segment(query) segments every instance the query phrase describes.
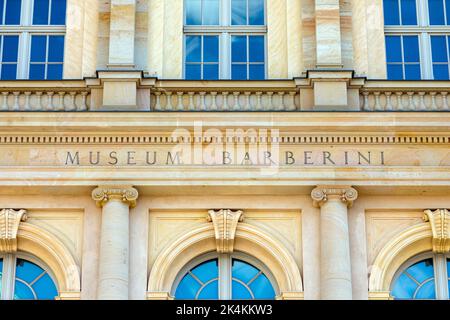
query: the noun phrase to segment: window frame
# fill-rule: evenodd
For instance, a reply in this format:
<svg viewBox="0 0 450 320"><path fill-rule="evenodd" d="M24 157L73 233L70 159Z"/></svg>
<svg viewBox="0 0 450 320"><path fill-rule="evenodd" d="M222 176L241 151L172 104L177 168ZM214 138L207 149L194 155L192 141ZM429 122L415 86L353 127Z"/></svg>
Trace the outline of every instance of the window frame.
<svg viewBox="0 0 450 320"><path fill-rule="evenodd" d="M403 36L408 35L418 35L419 41L420 68L421 72L421 80L434 80L431 40L431 36L442 35L450 36L450 25L430 25L429 11L428 4L428 0L416 0L417 25L388 25L384 24L384 36L391 36L399 35ZM450 56L449 58L449 80L450 78ZM386 69L387 67L387 60L386 62ZM444 5L444 11L445 9L445 3ZM401 18L401 12L400 14L400 20Z"/></svg>
<svg viewBox="0 0 450 320"><path fill-rule="evenodd" d="M232 260L237 259L250 264L261 271L267 278L270 282L275 293L275 298L279 293L279 288L276 280L268 268L261 262L257 259L244 253L235 251L231 254L219 254L216 252L210 252L195 258L185 265L178 273L172 285L171 294L174 298L177 289L181 281L188 272L206 261L216 259L218 260L218 267L219 273L218 277L219 291L219 300L232 300Z"/></svg>
<svg viewBox="0 0 450 320"><path fill-rule="evenodd" d="M199 35L203 36L214 35L219 35L219 80L231 80L231 72L232 66L231 37L236 35L255 36L264 36L264 79L267 79L268 73L268 65L267 60L268 56L267 43L267 34L268 30L267 23L267 0L264 0L264 25L232 25L231 15L232 7L232 0L219 0L219 25L186 25L186 0L183 0L183 60L182 71L183 79L186 79L186 37L192 35ZM249 72L247 69L247 76Z"/></svg>
<svg viewBox="0 0 450 320"><path fill-rule="evenodd" d="M60 291L59 286L55 276L51 269L40 259L30 254L23 252L16 253L9 253L0 255L0 259L3 259L3 270L1 270L2 274L1 300L14 300L14 293L16 273L16 269L17 259L22 259L30 262L35 264L45 271L49 276L55 285L58 295Z"/></svg>
<svg viewBox="0 0 450 320"><path fill-rule="evenodd" d="M64 36L64 51L66 47L67 5L66 1L66 10L65 15L66 25L33 25L33 20L34 0L22 0L21 8L20 21L20 25L1 25L0 32L0 36L7 35L19 35L18 54L17 70L16 75L16 80L28 80L29 76L31 59L31 40L33 35L60 36ZM63 69L62 80L64 77L64 60L63 63ZM36 80L39 81L46 81L47 79Z"/></svg>
<svg viewBox="0 0 450 320"><path fill-rule="evenodd" d="M447 268L447 260L450 259L450 254L438 254L431 252L427 252L415 256L409 259L401 265L401 266L396 272L391 283L390 288L391 293L394 286L401 274L407 269L413 265L427 259L433 259L434 276L436 295L436 300L449 300L450 298L448 279L449 279L449 274Z"/></svg>

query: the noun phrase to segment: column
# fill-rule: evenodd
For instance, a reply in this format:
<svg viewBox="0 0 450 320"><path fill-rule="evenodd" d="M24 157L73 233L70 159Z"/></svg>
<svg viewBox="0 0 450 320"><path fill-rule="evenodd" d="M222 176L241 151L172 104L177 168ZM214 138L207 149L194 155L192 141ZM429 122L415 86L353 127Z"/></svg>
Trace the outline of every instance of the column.
<svg viewBox="0 0 450 320"><path fill-rule="evenodd" d="M313 199L313 205L320 208L321 265L321 299L326 300L352 300L352 283L351 264L349 240L348 216L348 207L352 205L353 201L357 199L358 194L356 190L349 186L319 186L313 190L311 195Z"/></svg>
<svg viewBox="0 0 450 320"><path fill-rule="evenodd" d="M96 202L98 206L102 207L102 220L100 246L99 277L98 283L97 298L100 300L128 300L129 290L128 286L129 278L129 219L130 207L135 207L138 196L137 190L129 186L101 186L92 191L92 197Z"/></svg>
<svg viewBox="0 0 450 320"><path fill-rule="evenodd" d="M341 47L340 13L339 0L315 0L316 30L316 43L317 59L316 64L317 68L342 68Z"/></svg>
<svg viewBox="0 0 450 320"><path fill-rule="evenodd" d="M136 4L136 0L111 0L110 31L109 62L109 67L134 68L134 51Z"/></svg>

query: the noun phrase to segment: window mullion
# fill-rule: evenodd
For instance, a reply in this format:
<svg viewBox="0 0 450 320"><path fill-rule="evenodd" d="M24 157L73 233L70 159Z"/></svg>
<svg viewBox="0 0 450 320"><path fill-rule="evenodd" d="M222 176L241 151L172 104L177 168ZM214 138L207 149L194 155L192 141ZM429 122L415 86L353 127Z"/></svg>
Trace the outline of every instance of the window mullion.
<svg viewBox="0 0 450 320"><path fill-rule="evenodd" d="M420 57L422 73L423 77L422 79L426 80L433 79L432 55L431 44L431 39L430 34L426 32L422 32L420 35L420 43L419 41L420 53L421 57Z"/></svg>
<svg viewBox="0 0 450 320"><path fill-rule="evenodd" d="M228 254L219 254L218 260L219 266L219 300L231 300L232 296L231 288L232 286L232 273L231 275L232 269L231 256Z"/></svg>
<svg viewBox="0 0 450 320"><path fill-rule="evenodd" d="M4 256L3 265L3 279L2 296L2 300L12 300L14 297L15 270L16 261L16 257L12 254L7 254Z"/></svg>
<svg viewBox="0 0 450 320"><path fill-rule="evenodd" d="M449 296L448 283L448 279L446 267L446 259L445 255L441 254L437 254L434 258L435 270L436 295L437 300L447 300Z"/></svg>

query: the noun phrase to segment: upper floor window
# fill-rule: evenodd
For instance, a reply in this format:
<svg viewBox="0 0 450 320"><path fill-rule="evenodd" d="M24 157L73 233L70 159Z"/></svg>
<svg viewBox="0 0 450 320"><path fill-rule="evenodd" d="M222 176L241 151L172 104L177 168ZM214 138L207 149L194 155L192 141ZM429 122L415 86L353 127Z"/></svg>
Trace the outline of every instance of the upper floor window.
<svg viewBox="0 0 450 320"><path fill-rule="evenodd" d="M189 80L213 80L222 79L245 80L262 80L266 78L266 35L265 0L185 0L185 13L184 32L185 36L184 77Z"/></svg>
<svg viewBox="0 0 450 320"><path fill-rule="evenodd" d="M249 257L238 254L233 256L225 254L218 257L210 255L205 256L198 260L194 261L183 270L178 277L175 288L175 298L186 300L227 300L231 299L236 300L271 299L275 299L275 291L267 272L262 271L263 266L254 266L259 263L255 261L248 262Z"/></svg>
<svg viewBox="0 0 450 320"><path fill-rule="evenodd" d="M394 278L391 295L397 299L449 299L450 277L450 258L442 254L426 254L414 258L407 262L397 273Z"/></svg>
<svg viewBox="0 0 450 320"><path fill-rule="evenodd" d="M46 267L39 261L33 257L26 255L7 254L0 257L0 300L20 300L24 299L29 300L51 300L58 296L58 292L55 283Z"/></svg>
<svg viewBox="0 0 450 320"><path fill-rule="evenodd" d="M384 14L386 41L387 71L389 80L418 80L423 79L450 80L450 48L449 44L450 30L450 0L384 0Z"/></svg>
<svg viewBox="0 0 450 320"><path fill-rule="evenodd" d="M24 79L39 80L58 80L63 78L64 37L65 33L66 7L66 0L0 0L0 80Z"/></svg>

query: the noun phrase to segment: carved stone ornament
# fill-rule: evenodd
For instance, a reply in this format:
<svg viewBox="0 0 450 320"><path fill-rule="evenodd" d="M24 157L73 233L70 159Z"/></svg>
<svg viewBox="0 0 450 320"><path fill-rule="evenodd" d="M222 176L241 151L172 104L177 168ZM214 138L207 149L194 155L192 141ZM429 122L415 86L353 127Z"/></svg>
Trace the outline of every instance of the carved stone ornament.
<svg viewBox="0 0 450 320"><path fill-rule="evenodd" d="M17 234L20 222L27 220L27 211L22 209L21 210L7 209L2 209L0 212L0 253L12 253L17 251Z"/></svg>
<svg viewBox="0 0 450 320"><path fill-rule="evenodd" d="M136 201L138 197L138 192L135 188L129 187L111 187L106 186L102 187L99 187L93 190L92 194L92 198L96 201L97 206L102 207L109 201L114 199L119 200L128 204L133 209L136 205Z"/></svg>
<svg viewBox="0 0 450 320"><path fill-rule="evenodd" d="M313 200L313 204L315 207L319 207L333 197L337 198L346 203L348 207L351 207L358 196L357 190L351 187L327 186L323 187L321 186L316 188L312 191L311 196Z"/></svg>
<svg viewBox="0 0 450 320"><path fill-rule="evenodd" d="M425 210L425 214L423 218L425 222L430 222L432 230L433 240L432 239L433 248L433 252L441 254L450 252L450 211L446 209L438 209L434 211L430 210Z"/></svg>
<svg viewBox="0 0 450 320"><path fill-rule="evenodd" d="M208 221L213 223L214 226L217 250L218 253L232 253L234 248L234 243L235 235L238 223L243 221L243 211L241 210L234 211L227 209L223 209L219 210L210 210L209 212Z"/></svg>

